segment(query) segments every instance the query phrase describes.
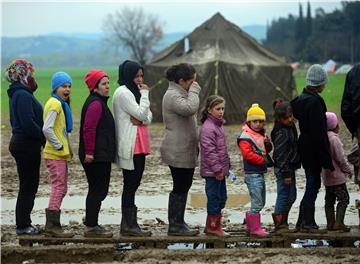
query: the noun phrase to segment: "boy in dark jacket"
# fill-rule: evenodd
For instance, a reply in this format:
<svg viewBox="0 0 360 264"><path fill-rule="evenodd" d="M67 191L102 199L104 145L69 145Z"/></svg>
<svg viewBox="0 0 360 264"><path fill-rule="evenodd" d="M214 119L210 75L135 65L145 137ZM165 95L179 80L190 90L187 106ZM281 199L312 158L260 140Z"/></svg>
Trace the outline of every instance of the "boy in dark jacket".
<svg viewBox="0 0 360 264"><path fill-rule="evenodd" d="M315 221L315 203L319 189L321 185L321 178L320 176L322 168L327 169L334 170L329 148L329 142L327 134L326 118L325 114L327 110L324 100L318 94L323 91L328 80L327 72L318 63L309 67L306 77L306 86L301 94L291 101L294 116L299 122L300 133L299 140L299 150L302 167L305 169L306 181L306 187L304 195L300 205L299 216L296 225L297 229L302 229L302 231L307 231L311 232L315 231L319 228Z"/></svg>

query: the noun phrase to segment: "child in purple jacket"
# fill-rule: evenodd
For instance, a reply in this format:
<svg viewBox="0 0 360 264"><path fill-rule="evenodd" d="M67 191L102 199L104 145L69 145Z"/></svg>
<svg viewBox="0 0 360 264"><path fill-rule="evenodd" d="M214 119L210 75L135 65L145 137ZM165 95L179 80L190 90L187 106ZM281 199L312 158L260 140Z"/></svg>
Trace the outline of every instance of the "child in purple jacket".
<svg viewBox="0 0 360 264"><path fill-rule="evenodd" d="M225 99L219 96L214 95L207 97L206 106L202 112L201 123L203 123L200 133L200 145L201 159L200 174L206 181L205 189L207 197L207 214L206 226L204 232L207 234L223 237L229 235L223 231L221 225L221 211L225 206L227 198L226 181L225 176L229 175L230 160L227 149L225 134L223 126L224 122L223 118L225 106Z"/></svg>
<svg viewBox="0 0 360 264"><path fill-rule="evenodd" d="M326 112L328 135L332 160L335 170L331 171L326 169L322 169L322 178L326 190L325 201L325 208L327 223L327 228L329 231L334 230L340 230L346 232L350 231L350 229L344 225L344 219L347 206L349 203L349 194L346 185L347 177L351 175L351 169L345 158L342 143L338 135L339 131L338 119L335 113L331 112ZM336 218L335 215L334 207L336 200L338 201L336 209Z"/></svg>

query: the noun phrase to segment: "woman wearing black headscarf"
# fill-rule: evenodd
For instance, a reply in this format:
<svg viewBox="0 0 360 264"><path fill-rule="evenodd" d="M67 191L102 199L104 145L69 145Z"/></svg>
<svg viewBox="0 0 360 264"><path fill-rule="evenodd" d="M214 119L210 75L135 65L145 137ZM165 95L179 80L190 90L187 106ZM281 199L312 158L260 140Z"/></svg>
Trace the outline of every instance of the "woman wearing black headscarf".
<svg viewBox="0 0 360 264"><path fill-rule="evenodd" d="M120 86L116 90L113 96L113 110L115 123L117 147L116 154L116 162L123 171L122 215L120 231L121 235L142 236L150 236L151 232L142 231L137 222L137 208L135 204L135 195L136 191L140 185L145 165L145 159L146 155L150 154L150 140L147 128L152 119L152 114L150 110L149 93L149 87L143 83L143 78L144 70L138 63L127 60L119 66L119 78L118 82Z"/></svg>

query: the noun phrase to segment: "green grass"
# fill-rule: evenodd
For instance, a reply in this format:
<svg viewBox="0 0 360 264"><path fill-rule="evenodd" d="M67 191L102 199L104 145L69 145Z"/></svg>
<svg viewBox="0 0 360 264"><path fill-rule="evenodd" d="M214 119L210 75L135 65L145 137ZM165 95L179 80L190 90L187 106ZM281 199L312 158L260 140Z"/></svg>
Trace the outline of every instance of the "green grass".
<svg viewBox="0 0 360 264"><path fill-rule="evenodd" d="M44 106L46 102L50 96L52 91L51 86L51 78L54 73L58 71L64 71L68 73L72 78L73 82L71 92L71 107L75 118L79 117L82 106L89 93L89 92L85 83L84 80L85 75L89 72L90 68L67 68L65 69L36 69L35 73L35 77L38 84L38 88L35 94L36 97L43 106ZM9 111L9 102L7 94L7 91L9 84L2 75L1 86L1 116L3 120L8 119ZM103 68L109 75L110 79L111 91L111 97L117 85L117 77L118 73L116 68ZM4 124L4 121L1 122Z"/></svg>
<svg viewBox="0 0 360 264"><path fill-rule="evenodd" d="M51 76L57 71L66 71L72 77L73 81L71 96L71 105L74 116L75 119L79 117L82 106L88 95L88 90L84 82L84 76L89 72L90 68L67 68L65 69L36 69L35 76L39 87L35 94L36 97L43 106L51 94ZM325 90L321 94L327 105L329 111L340 113L340 106L345 80L345 75L338 75L330 74L329 78L329 82ZM8 124L9 113L8 98L7 93L8 83L3 77L1 81L1 110L2 124ZM118 73L116 68L102 68L110 75L111 97L117 86L117 77ZM298 93L300 93L305 85L305 77L304 73L299 73L295 76ZM111 100L108 101L109 105L111 105Z"/></svg>

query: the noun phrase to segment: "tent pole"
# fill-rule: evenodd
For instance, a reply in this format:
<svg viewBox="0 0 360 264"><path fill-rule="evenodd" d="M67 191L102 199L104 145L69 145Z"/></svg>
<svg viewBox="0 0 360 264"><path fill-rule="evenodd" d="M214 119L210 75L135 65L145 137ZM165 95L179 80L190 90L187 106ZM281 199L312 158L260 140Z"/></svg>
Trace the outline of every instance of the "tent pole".
<svg viewBox="0 0 360 264"><path fill-rule="evenodd" d="M216 73L214 79L215 77L215 89L214 94L217 95L218 95L218 78L219 80L218 75L219 74L218 67L219 61L216 61L215 64L216 69Z"/></svg>

